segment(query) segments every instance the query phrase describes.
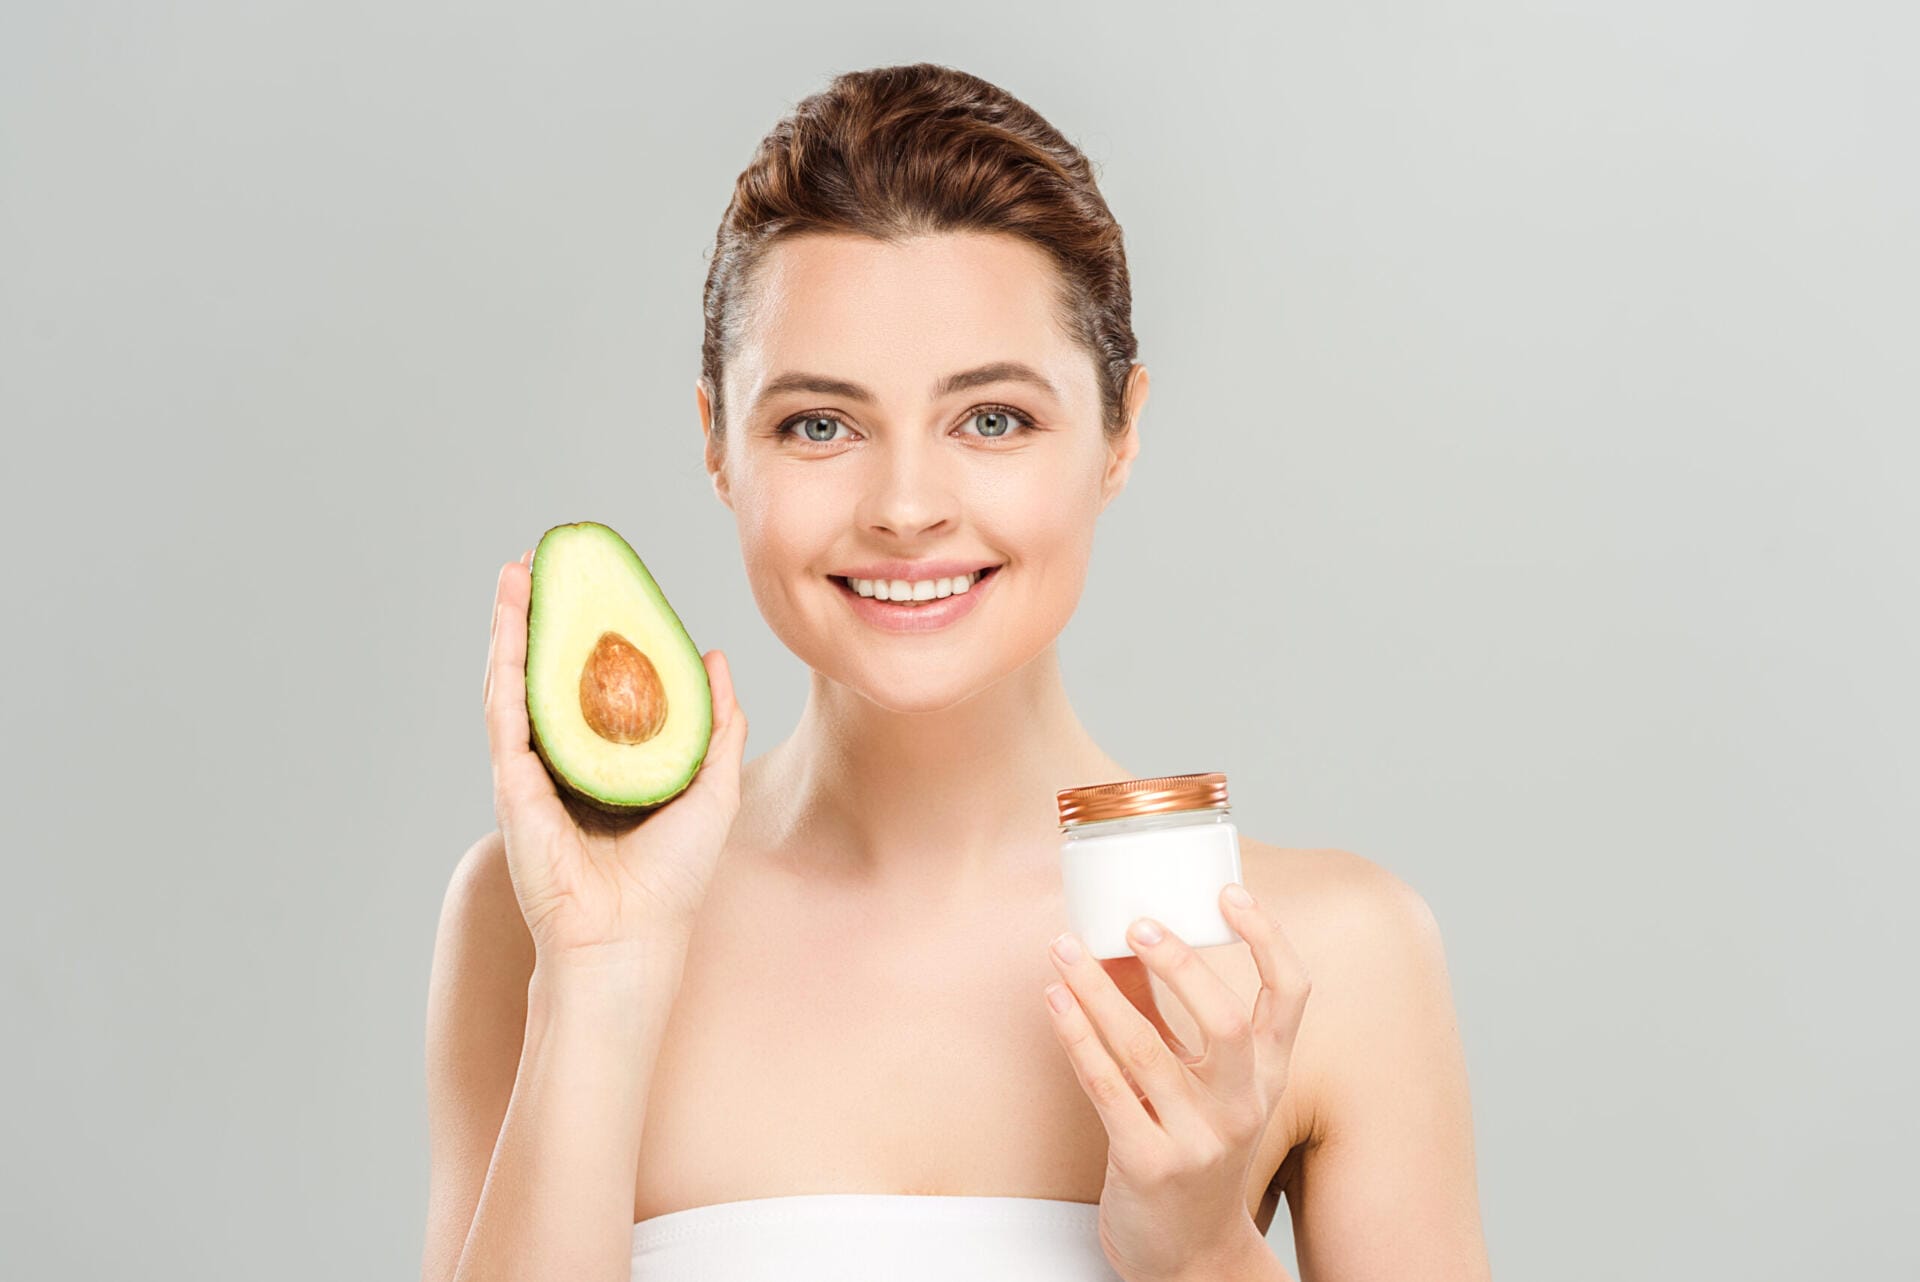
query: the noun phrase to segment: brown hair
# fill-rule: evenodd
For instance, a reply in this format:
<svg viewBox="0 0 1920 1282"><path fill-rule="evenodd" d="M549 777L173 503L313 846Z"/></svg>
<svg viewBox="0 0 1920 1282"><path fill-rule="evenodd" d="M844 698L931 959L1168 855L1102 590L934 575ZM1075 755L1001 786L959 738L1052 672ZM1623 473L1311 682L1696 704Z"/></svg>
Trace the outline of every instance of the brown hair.
<svg viewBox="0 0 1920 1282"><path fill-rule="evenodd" d="M949 67L925 62L837 74L824 90L805 98L765 136L737 183L718 230L705 285L702 369L712 407L712 432L723 440L722 368L738 341L737 306L767 248L781 237L824 231L862 234L887 242L941 230L1002 232L1024 237L1048 253L1060 269L1060 324L1092 355L1100 388L1103 430L1116 435L1125 430L1124 387L1137 351L1122 233L1099 190L1086 156L1033 109L986 80Z"/></svg>

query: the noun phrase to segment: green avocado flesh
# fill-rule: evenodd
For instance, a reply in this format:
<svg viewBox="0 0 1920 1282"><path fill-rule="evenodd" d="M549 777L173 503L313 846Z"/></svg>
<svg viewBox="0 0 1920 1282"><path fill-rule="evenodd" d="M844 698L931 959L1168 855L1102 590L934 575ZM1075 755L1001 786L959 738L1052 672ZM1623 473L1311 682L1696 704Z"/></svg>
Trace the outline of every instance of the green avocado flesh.
<svg viewBox="0 0 1920 1282"><path fill-rule="evenodd" d="M712 728L711 690L701 655L641 559L619 534L599 522L581 522L553 527L539 541L532 564L525 673L527 706L533 745L558 787L589 806L613 814L643 813L668 801L690 785L705 756Z"/></svg>

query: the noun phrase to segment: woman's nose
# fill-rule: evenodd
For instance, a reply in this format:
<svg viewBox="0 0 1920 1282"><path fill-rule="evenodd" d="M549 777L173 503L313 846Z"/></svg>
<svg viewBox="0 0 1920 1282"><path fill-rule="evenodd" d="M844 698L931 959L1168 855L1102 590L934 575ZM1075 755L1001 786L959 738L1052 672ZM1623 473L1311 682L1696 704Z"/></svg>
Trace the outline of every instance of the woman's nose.
<svg viewBox="0 0 1920 1282"><path fill-rule="evenodd" d="M930 443L915 442L873 451L879 457L863 496L860 518L868 528L907 538L940 528L957 514L957 499L954 484L939 450Z"/></svg>

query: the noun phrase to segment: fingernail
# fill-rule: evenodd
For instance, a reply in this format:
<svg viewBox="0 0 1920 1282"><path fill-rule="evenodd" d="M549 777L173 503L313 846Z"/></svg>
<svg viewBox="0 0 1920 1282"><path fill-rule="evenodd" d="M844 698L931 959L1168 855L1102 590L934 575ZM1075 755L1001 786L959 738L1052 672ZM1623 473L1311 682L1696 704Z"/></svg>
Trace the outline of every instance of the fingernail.
<svg viewBox="0 0 1920 1282"><path fill-rule="evenodd" d="M1082 954L1080 945L1070 932L1064 932L1053 940L1053 949L1062 962L1069 964L1077 963L1081 958Z"/></svg>
<svg viewBox="0 0 1920 1282"><path fill-rule="evenodd" d="M1230 883L1225 890L1226 898L1231 902L1241 907L1251 907L1254 901L1249 892L1240 883Z"/></svg>
<svg viewBox="0 0 1920 1282"><path fill-rule="evenodd" d="M1045 994L1050 1004L1056 1011L1065 1012L1071 1003L1071 998L1066 987L1062 984L1055 982L1046 987Z"/></svg>
<svg viewBox="0 0 1920 1282"><path fill-rule="evenodd" d="M1143 918L1136 922L1131 930L1136 941L1149 945L1158 943L1162 937L1162 932L1151 920Z"/></svg>

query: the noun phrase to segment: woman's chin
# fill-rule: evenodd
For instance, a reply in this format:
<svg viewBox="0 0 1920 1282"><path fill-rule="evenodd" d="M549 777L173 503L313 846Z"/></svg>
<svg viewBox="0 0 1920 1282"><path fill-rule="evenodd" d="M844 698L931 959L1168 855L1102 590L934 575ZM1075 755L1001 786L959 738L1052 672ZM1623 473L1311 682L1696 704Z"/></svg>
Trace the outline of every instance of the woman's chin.
<svg viewBox="0 0 1920 1282"><path fill-rule="evenodd" d="M925 715L943 712L967 701L993 685L1003 674L966 674L947 669L923 672L899 671L883 676L864 674L853 675L844 684L878 707L899 715Z"/></svg>
<svg viewBox="0 0 1920 1282"><path fill-rule="evenodd" d="M1029 664L1046 653L1053 638L1034 637L1031 651L1012 643L1014 638L998 638L991 652L968 648L959 655L910 655L881 653L850 656L844 651L836 655L834 664L816 669L830 679L853 690L878 707L900 715L939 714L987 694L1017 675Z"/></svg>

